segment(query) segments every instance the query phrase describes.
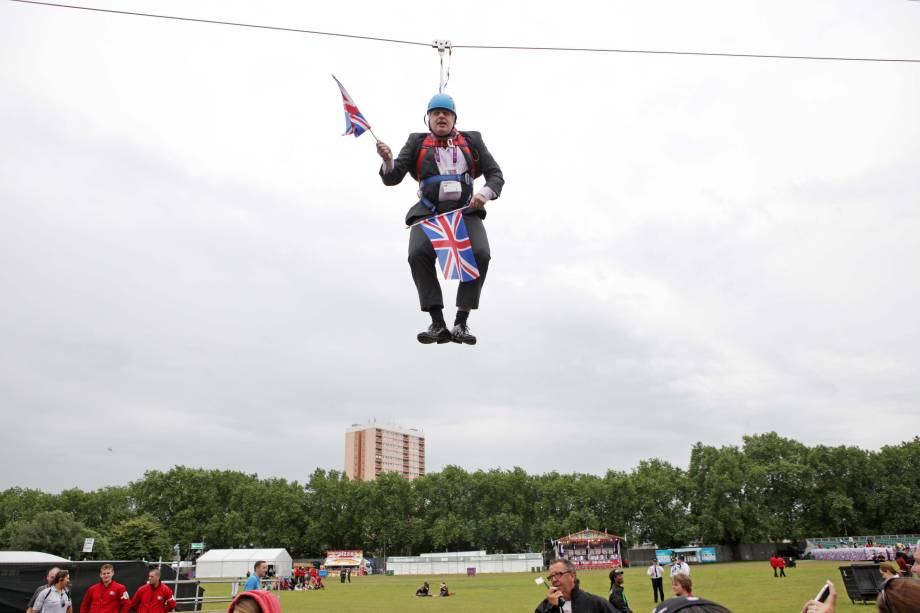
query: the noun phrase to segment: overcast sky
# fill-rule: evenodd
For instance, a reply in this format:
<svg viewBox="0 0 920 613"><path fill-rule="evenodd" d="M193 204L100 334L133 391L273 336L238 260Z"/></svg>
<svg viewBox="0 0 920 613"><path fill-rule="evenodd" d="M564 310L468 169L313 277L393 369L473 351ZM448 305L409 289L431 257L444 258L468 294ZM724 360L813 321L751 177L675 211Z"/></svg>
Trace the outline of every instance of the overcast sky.
<svg viewBox="0 0 920 613"><path fill-rule="evenodd" d="M656 455L686 467L692 443L740 444L743 435L773 430L806 443L876 448L920 433L920 163L920 64L811 61L626 54L456 49L447 90L458 103L460 129L479 130L504 171L507 186L486 220L493 257L480 308L469 320L479 345L419 346L414 335L426 326L406 262L405 210L414 202L416 185L382 186L372 136L344 137L341 99L330 74L340 77L379 137L396 149L422 124L425 105L438 86L438 55L432 48L51 8L3 1L0 10L0 489L16 485L51 490L121 484L175 464L241 470L305 481L315 467L343 469L345 427L369 419L425 430L430 472L452 463L468 469L521 466L529 472L626 470ZM903 0L776 0L447 3L93 0L91 6L428 42L439 37L461 44L557 46L920 59L920 3Z"/></svg>

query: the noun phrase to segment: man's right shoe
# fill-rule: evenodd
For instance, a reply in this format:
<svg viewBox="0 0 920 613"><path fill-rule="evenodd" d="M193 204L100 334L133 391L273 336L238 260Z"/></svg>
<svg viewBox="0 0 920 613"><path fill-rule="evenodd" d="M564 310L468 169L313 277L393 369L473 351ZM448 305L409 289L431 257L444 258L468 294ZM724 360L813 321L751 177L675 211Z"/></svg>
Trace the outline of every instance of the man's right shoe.
<svg viewBox="0 0 920 613"><path fill-rule="evenodd" d="M417 338L418 342L425 344L430 344L434 343L443 344L451 341L451 333L446 327L445 323L432 323L427 330L418 333Z"/></svg>

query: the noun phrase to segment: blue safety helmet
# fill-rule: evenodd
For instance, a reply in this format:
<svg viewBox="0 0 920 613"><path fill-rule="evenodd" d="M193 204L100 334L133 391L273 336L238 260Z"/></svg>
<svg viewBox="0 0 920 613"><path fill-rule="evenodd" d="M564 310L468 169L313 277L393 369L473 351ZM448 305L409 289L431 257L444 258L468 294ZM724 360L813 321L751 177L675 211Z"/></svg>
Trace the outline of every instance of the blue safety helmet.
<svg viewBox="0 0 920 613"><path fill-rule="evenodd" d="M429 113L433 110L438 109L445 109L451 111L456 117L457 113L455 103L451 96L443 93L438 93L431 98L428 104L427 113Z"/></svg>

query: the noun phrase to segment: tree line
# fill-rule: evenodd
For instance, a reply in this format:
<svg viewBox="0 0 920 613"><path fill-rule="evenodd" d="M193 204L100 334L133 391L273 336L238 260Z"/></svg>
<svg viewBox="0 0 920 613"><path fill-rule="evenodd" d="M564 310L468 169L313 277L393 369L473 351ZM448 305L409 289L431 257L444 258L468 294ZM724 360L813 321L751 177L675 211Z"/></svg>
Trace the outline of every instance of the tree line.
<svg viewBox="0 0 920 613"><path fill-rule="evenodd" d="M192 542L205 542L208 548L285 547L295 557L315 557L330 549L362 549L375 555L412 555L429 551L485 549L491 552L545 551L553 539L589 527L625 536L630 547L644 542L671 547L691 543L732 545L820 536L920 532L920 438L870 451L851 446L808 446L772 432L744 437L742 446L693 445L687 470L658 459L645 460L629 472L608 469L604 475L550 473L532 476L520 468L470 472L454 465L412 481L389 473L372 482L351 481L340 471L317 469L305 483L236 472L177 466L168 471L151 470L132 484L89 491L71 489L56 494L14 487L0 493L0 549L39 550L79 560L84 536L97 538L96 559L169 558L173 544L179 544L185 556Z"/></svg>

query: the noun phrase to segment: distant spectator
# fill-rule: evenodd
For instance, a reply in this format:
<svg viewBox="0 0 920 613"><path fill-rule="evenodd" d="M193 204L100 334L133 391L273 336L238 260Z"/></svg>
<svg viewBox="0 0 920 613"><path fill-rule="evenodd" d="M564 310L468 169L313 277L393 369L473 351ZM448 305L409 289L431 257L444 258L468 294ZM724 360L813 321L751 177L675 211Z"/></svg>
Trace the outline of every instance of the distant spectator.
<svg viewBox="0 0 920 613"><path fill-rule="evenodd" d="M447 585L444 581L440 585L439 592L439 596L442 597L449 597L450 593Z"/></svg>
<svg viewBox="0 0 920 613"><path fill-rule="evenodd" d="M676 597L682 597L693 596L692 591L692 581L689 575L681 574L677 574L672 577L672 590Z"/></svg>
<svg viewBox="0 0 920 613"><path fill-rule="evenodd" d="M340 583L344 584L346 581L346 570L343 568L341 568L339 573L340 575Z"/></svg>
<svg viewBox="0 0 920 613"><path fill-rule="evenodd" d="M148 572L148 583L139 588L130 602L130 608L139 613L168 613L176 609L176 602L172 590L161 581L160 570L153 569Z"/></svg>
<svg viewBox="0 0 920 613"><path fill-rule="evenodd" d="M261 560L254 563L253 572L249 577L244 587L243 592L261 589L261 579L266 575L268 566L266 562Z"/></svg>
<svg viewBox="0 0 920 613"><path fill-rule="evenodd" d="M93 585L89 588L83 598L80 609L80 613L120 613L127 610L130 603L130 596L125 586L113 580L115 572L112 564L103 564L100 568L100 582Z"/></svg>
<svg viewBox="0 0 920 613"><path fill-rule="evenodd" d="M684 556L679 556L677 560L672 565L670 572L670 576L673 577L678 574L684 574L689 576L690 572L689 565L685 561Z"/></svg>
<svg viewBox="0 0 920 613"><path fill-rule="evenodd" d="M664 570L656 558L647 570L647 575L650 577L653 591L654 602L657 604L659 600L664 601L663 584L663 574Z"/></svg>
<svg viewBox="0 0 920 613"><path fill-rule="evenodd" d="M57 566L50 568L46 575L46 582L36 588L27 606L25 613L30 613L37 598L41 592L47 589L55 584L56 576L61 569Z"/></svg>
<svg viewBox="0 0 920 613"><path fill-rule="evenodd" d="M69 582L69 572L66 570L59 570L56 574L52 585L45 587L36 599L32 606L33 611L39 613L72 613L72 601L67 589Z"/></svg>
<svg viewBox="0 0 920 613"><path fill-rule="evenodd" d="M416 590L415 596L420 597L426 597L430 596L430 588L429 584L426 580L421 587Z"/></svg>
<svg viewBox="0 0 920 613"><path fill-rule="evenodd" d="M785 557L781 556L777 556L778 559L777 562L780 577L786 577L785 571L786 563Z"/></svg>
<svg viewBox="0 0 920 613"><path fill-rule="evenodd" d="M653 609L653 613L674 613L678 611L682 613L732 613L731 610L717 603L701 598L693 596L687 597L678 597L666 600Z"/></svg>
<svg viewBox="0 0 920 613"><path fill-rule="evenodd" d="M907 557L904 551L897 551L895 555L895 562L898 564L900 573L903 575L907 575L909 571L909 566L907 562Z"/></svg>
<svg viewBox="0 0 920 613"><path fill-rule="evenodd" d="M619 568L615 568L610 573L609 577L611 582L609 596L609 602L617 613L633 613L628 604L628 602L623 585L625 580L623 570Z"/></svg>
<svg viewBox="0 0 920 613"><path fill-rule="evenodd" d="M770 565L773 570L774 578L778 578L778 571L779 565L778 560L779 556L775 553L770 557Z"/></svg>

